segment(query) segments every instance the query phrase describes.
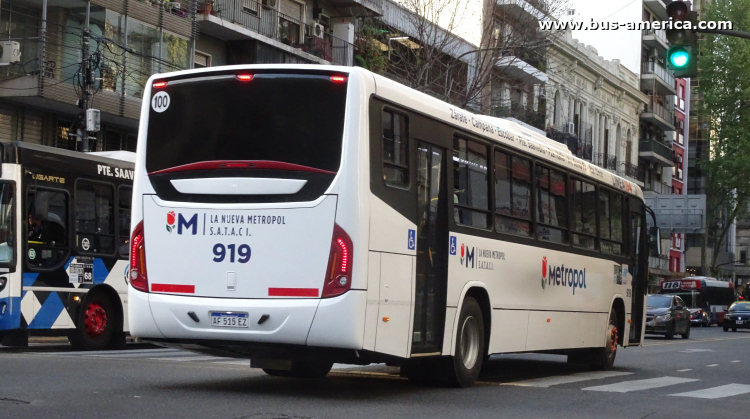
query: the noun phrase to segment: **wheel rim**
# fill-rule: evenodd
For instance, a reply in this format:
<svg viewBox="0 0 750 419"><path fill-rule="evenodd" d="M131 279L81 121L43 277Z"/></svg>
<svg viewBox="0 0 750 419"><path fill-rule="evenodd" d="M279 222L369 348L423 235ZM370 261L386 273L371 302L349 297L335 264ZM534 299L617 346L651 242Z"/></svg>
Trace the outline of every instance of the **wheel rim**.
<svg viewBox="0 0 750 419"><path fill-rule="evenodd" d="M85 312L85 318L84 322L87 335L95 338L101 336L107 328L107 314L103 307L97 303L90 303Z"/></svg>
<svg viewBox="0 0 750 419"><path fill-rule="evenodd" d="M613 357L616 353L617 349L618 335L618 328L614 325L610 324L607 333L608 344L607 345L607 357Z"/></svg>
<svg viewBox="0 0 750 419"><path fill-rule="evenodd" d="M463 364L466 369L472 369L476 364L479 351L479 328L478 323L475 317L469 316L464 321L462 326L461 335L460 355Z"/></svg>

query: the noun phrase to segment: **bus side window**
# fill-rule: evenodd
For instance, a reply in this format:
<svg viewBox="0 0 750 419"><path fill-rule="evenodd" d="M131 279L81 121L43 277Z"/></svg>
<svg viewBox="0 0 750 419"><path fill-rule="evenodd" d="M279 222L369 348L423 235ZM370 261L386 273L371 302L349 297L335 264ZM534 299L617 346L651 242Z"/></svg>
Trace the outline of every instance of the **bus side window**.
<svg viewBox="0 0 750 419"><path fill-rule="evenodd" d="M120 186L118 190L118 217L119 227L118 256L123 259L127 259L129 254L130 232L130 218L132 194L132 187L128 186Z"/></svg>
<svg viewBox="0 0 750 419"><path fill-rule="evenodd" d="M68 195L61 191L30 188L27 194L27 246L26 259L29 266L36 268L47 269L52 268L63 262L69 253L68 242Z"/></svg>
<svg viewBox="0 0 750 419"><path fill-rule="evenodd" d="M83 180L78 180L75 187L75 198L76 246L79 252L106 255L114 255L115 245L114 214L114 189L113 185Z"/></svg>
<svg viewBox="0 0 750 419"><path fill-rule="evenodd" d="M383 176L386 185L401 188L409 188L409 155L408 157L409 144L408 123L407 118L403 115L384 110L382 114L383 169Z"/></svg>
<svg viewBox="0 0 750 419"><path fill-rule="evenodd" d="M567 234L567 228L568 224L567 219L568 197L566 191L566 175L560 171L537 165L536 170L537 199L536 203L537 209L537 236L540 240L549 241L560 243L567 243L568 239Z"/></svg>
<svg viewBox="0 0 750 419"><path fill-rule="evenodd" d="M618 193L604 189L599 189L599 236L601 239L601 252L611 254L621 254L623 250L623 220L624 212L623 197Z"/></svg>
<svg viewBox="0 0 750 419"><path fill-rule="evenodd" d="M457 224L470 226L484 229L488 229L489 207L488 148L485 144L456 137L454 141L453 153L454 197L454 217Z"/></svg>

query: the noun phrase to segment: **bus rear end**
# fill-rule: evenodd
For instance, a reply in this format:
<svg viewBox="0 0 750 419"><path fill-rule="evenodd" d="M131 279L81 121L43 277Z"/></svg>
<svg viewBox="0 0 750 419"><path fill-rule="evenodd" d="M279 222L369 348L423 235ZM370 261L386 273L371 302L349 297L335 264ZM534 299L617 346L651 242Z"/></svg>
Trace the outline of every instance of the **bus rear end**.
<svg viewBox="0 0 750 419"><path fill-rule="evenodd" d="M339 215L342 189L345 113L350 80L347 72L306 68L273 68L267 67L228 67L212 71L186 72L152 78L142 112L138 154L131 248L130 326L132 335L171 344L192 344L255 355L269 346L275 351L283 344L288 348L317 347L361 348L362 331L359 317L364 318L365 292L352 289L355 256L354 241L357 228Z"/></svg>

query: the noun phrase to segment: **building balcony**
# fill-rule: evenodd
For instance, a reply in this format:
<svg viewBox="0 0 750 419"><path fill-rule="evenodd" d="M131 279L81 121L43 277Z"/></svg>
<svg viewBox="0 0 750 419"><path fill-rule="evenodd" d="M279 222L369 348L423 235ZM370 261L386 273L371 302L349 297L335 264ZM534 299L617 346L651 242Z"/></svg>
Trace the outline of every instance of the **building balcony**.
<svg viewBox="0 0 750 419"><path fill-rule="evenodd" d="M316 28L267 6L252 0L237 1L233 0L213 0L212 6L208 7L204 4L201 9L202 13L197 16L201 32L214 37L228 41L237 40L255 40L295 55L311 63L343 65L348 66L352 65L353 55L353 45L328 33L321 32Z"/></svg>
<svg viewBox="0 0 750 419"><path fill-rule="evenodd" d="M660 105L653 97L647 105L640 117L644 122L649 122L657 126L664 131L675 131L674 122L674 116L673 109Z"/></svg>
<svg viewBox="0 0 750 419"><path fill-rule="evenodd" d="M535 20L541 20L548 14L547 10L548 10L547 6L543 0L497 0L498 9L507 13L512 13L509 15L520 19L525 18Z"/></svg>
<svg viewBox="0 0 750 419"><path fill-rule="evenodd" d="M565 145L574 155L578 155L582 146L582 142L575 130L570 130L571 123L567 121L564 121L557 126L550 127L547 131L547 137L557 142Z"/></svg>
<svg viewBox="0 0 750 419"><path fill-rule="evenodd" d="M668 145L658 141L652 140L646 140L642 139L639 143L639 158L649 161L664 167L671 167L674 165L673 158L673 153L671 145Z"/></svg>
<svg viewBox="0 0 750 419"><path fill-rule="evenodd" d="M672 1L670 0L643 0L643 4L651 11L660 19L664 21L668 20L668 16L666 12L666 5Z"/></svg>
<svg viewBox="0 0 750 419"><path fill-rule="evenodd" d="M326 0L326 3L336 7L343 8L352 15L358 17L365 17L367 16L371 17L383 15L383 4L384 0Z"/></svg>
<svg viewBox="0 0 750 419"><path fill-rule="evenodd" d="M641 68L641 72L640 87L642 91L650 91L655 92L661 95L675 95L675 79L669 70L653 61L643 62Z"/></svg>
<svg viewBox="0 0 750 419"><path fill-rule="evenodd" d="M618 170L618 174L622 176L623 175L633 179L638 179L638 166L634 164L626 162L622 162L620 165L620 170Z"/></svg>
<svg viewBox="0 0 750 419"><path fill-rule="evenodd" d="M669 46L666 36L666 31L662 30L644 29L642 32L642 38L643 44L650 48L653 48L659 51L660 56L665 56Z"/></svg>
<svg viewBox="0 0 750 419"><path fill-rule="evenodd" d="M545 84L548 80L548 75L533 65L516 56L507 55L501 58L497 61L496 66L503 75L520 80L524 83L539 84Z"/></svg>
<svg viewBox="0 0 750 419"><path fill-rule="evenodd" d="M644 181L644 189L643 187L644 192L649 192L660 195L672 195L672 186L666 183L659 181L651 180L653 181Z"/></svg>
<svg viewBox="0 0 750 419"><path fill-rule="evenodd" d="M615 155L599 153L594 154L592 162L598 166L605 169L613 171L617 171L617 160Z"/></svg>
<svg viewBox="0 0 750 419"><path fill-rule="evenodd" d="M496 106L491 109L491 116L505 118L514 119L522 122L540 130L544 130L545 126L545 115L522 106L519 103L511 102L510 106Z"/></svg>

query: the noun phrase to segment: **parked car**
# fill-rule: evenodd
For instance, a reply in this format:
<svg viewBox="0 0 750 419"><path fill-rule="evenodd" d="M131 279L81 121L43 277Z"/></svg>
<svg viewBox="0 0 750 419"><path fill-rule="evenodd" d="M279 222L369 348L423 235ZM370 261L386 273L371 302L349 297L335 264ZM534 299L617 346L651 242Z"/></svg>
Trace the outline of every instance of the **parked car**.
<svg viewBox="0 0 750 419"><path fill-rule="evenodd" d="M750 328L750 302L739 301L732 304L727 311L723 321L723 329L726 333L731 328L733 332L736 332L738 328Z"/></svg>
<svg viewBox="0 0 750 419"><path fill-rule="evenodd" d="M688 339L690 334L691 320L691 313L682 299L678 296L662 294L653 294L648 296L647 304L646 327L645 333L650 334L663 334L668 339L672 339L675 334L680 334L684 339Z"/></svg>

